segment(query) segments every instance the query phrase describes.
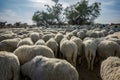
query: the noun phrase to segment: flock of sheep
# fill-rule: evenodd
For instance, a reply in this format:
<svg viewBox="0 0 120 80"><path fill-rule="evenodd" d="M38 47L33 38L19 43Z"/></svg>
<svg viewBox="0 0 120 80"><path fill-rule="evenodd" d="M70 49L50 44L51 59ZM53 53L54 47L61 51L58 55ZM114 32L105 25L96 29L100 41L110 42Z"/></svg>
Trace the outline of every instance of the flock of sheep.
<svg viewBox="0 0 120 80"><path fill-rule="evenodd" d="M93 71L94 69L94 64L98 62L102 63L101 64L100 73L102 80L120 80L120 39L119 35L116 35L116 31L114 30L106 29L102 28L88 29L86 28L73 30L70 32L66 30L45 29L44 30L39 28L29 28L25 29L19 28L12 28L10 29L1 29L0 32L0 80L79 80L79 74L76 68L77 64L83 64L83 60L87 61L88 70Z"/></svg>

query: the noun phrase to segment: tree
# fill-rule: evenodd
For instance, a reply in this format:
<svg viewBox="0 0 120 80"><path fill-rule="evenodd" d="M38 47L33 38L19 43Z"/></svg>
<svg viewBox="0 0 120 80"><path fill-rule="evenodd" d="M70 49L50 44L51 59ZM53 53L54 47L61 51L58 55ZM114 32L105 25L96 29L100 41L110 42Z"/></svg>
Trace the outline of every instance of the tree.
<svg viewBox="0 0 120 80"><path fill-rule="evenodd" d="M74 5L72 5L68 7L65 9L65 13L63 13L67 16L66 17L69 24L80 24L78 25L90 23L94 21L100 14L100 3L96 2L91 5L89 5L87 0L83 0L80 2L78 2Z"/></svg>
<svg viewBox="0 0 120 80"><path fill-rule="evenodd" d="M62 22L62 18L61 17L62 11L63 9L62 4L58 3L58 0L51 0L55 2L55 5L51 6L47 5L45 5L46 8L47 6L46 11L39 11L35 12L32 18L33 21L37 23L37 27L38 26L45 24L53 25L54 24L59 24L59 26Z"/></svg>
<svg viewBox="0 0 120 80"><path fill-rule="evenodd" d="M36 21L37 26L44 25L46 25L46 21L47 15L44 11L36 11L33 16L32 19L35 23Z"/></svg>

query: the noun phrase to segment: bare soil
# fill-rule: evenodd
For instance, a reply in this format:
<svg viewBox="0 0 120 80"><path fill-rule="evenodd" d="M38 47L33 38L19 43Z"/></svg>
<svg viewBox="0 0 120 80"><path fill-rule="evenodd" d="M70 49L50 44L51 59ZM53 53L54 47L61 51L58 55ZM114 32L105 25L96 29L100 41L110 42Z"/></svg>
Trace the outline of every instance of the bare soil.
<svg viewBox="0 0 120 80"><path fill-rule="evenodd" d="M92 71L88 70L87 65L87 61L85 60L81 62L84 62L80 65L77 65L77 69L79 74L79 80L102 80L100 76L100 64L99 63L95 63L94 68L94 70Z"/></svg>

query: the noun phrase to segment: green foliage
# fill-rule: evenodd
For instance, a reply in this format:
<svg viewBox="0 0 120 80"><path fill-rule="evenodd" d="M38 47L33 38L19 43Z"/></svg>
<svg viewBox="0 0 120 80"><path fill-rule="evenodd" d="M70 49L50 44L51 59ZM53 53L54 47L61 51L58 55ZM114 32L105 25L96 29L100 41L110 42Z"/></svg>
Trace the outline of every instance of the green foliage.
<svg viewBox="0 0 120 80"><path fill-rule="evenodd" d="M45 11L39 11L35 12L32 18L33 21L37 23L37 26L49 24L51 25L54 24L60 24L62 22L61 18L61 14L63 9L62 4L58 3L58 0L51 0L55 2L55 5L53 6L45 5L46 9L46 13Z"/></svg>
<svg viewBox="0 0 120 80"><path fill-rule="evenodd" d="M50 24L48 25L59 24L57 25L63 24L63 19L65 20L63 16L64 14L66 17L66 22L68 22L70 24L78 24L78 25L91 23L92 22L100 15L100 6L101 4L97 2L94 3L90 5L87 3L89 3L88 0L81 0L81 2L77 2L76 4L72 5L68 6L70 7L65 8L64 12L63 14L63 9L62 4L58 3L60 1L58 0L51 0L56 3L53 6L45 5L46 9L46 11L36 11L33 16L32 19L33 21L37 23L38 26L42 25L46 25Z"/></svg>
<svg viewBox="0 0 120 80"><path fill-rule="evenodd" d="M83 0L80 2L78 2L74 5L72 5L68 7L65 9L65 13L63 14L65 14L69 24L84 24L89 23L99 16L100 14L100 3L96 2L91 5L89 5L87 0Z"/></svg>

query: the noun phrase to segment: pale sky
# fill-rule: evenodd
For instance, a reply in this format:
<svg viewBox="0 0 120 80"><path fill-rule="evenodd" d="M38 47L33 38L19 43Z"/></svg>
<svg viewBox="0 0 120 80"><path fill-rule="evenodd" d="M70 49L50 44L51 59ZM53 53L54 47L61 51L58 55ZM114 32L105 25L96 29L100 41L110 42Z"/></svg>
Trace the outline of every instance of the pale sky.
<svg viewBox="0 0 120 80"><path fill-rule="evenodd" d="M50 0L0 0L0 21L7 21L9 23L15 23L16 21L19 22L19 21L28 23L29 24L33 24L32 18L32 14L33 15L35 11L39 10L42 11L40 10L44 10L47 8L44 6L45 4L52 5L55 3ZM97 23L120 23L120 0L89 0L90 4L94 2L101 2L101 15L94 21ZM77 3L77 2L81 0L59 0L59 3L62 3L64 8L70 5Z"/></svg>

